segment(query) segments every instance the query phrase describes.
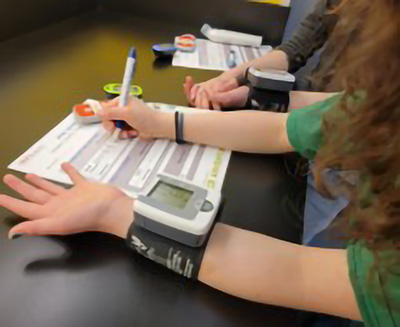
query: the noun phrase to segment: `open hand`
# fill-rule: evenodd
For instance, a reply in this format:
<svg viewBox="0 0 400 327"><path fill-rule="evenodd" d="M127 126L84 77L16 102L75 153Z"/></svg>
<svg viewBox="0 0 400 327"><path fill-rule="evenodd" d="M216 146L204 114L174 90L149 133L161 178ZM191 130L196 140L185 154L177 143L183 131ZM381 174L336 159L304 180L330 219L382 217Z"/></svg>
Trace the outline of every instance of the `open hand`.
<svg viewBox="0 0 400 327"><path fill-rule="evenodd" d="M88 181L82 176L69 164L63 164L62 168L69 176L75 185L71 189L67 189L45 180L35 175L25 175L28 183L12 175L6 175L3 180L9 187L24 197L27 200L22 200L2 194L0 196L0 205L20 216L29 220L18 224L9 231L9 237L14 238L21 235L62 235L93 231L109 233L125 238L129 227L133 220L133 200L115 187Z"/></svg>

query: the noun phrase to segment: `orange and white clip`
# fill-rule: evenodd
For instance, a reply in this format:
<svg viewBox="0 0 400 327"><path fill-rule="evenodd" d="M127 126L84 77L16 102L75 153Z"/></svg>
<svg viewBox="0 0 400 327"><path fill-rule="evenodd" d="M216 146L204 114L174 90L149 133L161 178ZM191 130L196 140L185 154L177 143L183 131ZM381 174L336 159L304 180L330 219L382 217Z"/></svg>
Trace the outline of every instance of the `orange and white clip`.
<svg viewBox="0 0 400 327"><path fill-rule="evenodd" d="M73 113L76 121L81 124L89 124L98 123L102 120L97 114L101 108L101 106L99 102L95 100L89 99L86 100L86 101L81 104L75 105L73 108Z"/></svg>
<svg viewBox="0 0 400 327"><path fill-rule="evenodd" d="M179 51L188 52L194 52L196 49L197 44L196 43L196 38L194 35L190 34L185 34L175 38L175 46Z"/></svg>

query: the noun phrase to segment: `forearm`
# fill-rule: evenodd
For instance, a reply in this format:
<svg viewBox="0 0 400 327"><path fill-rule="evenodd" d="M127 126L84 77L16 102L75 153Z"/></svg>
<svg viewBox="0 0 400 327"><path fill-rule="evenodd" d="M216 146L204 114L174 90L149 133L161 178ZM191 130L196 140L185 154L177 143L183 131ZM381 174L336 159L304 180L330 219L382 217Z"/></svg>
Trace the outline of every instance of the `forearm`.
<svg viewBox="0 0 400 327"><path fill-rule="evenodd" d="M303 310L319 312L357 319L361 317L360 316L349 278L346 251L342 250L325 250L305 247L278 240L259 234L242 230L221 224L217 224L208 243L199 274L199 280L217 289L235 296L257 302L282 306Z"/></svg>
<svg viewBox="0 0 400 327"><path fill-rule="evenodd" d="M318 102L324 101L333 96L337 95L338 93L313 92L297 91L292 91L290 94L290 103L289 110L291 110L301 108L312 104Z"/></svg>
<svg viewBox="0 0 400 327"><path fill-rule="evenodd" d="M281 153L293 151L288 139L286 128L288 114L256 111L244 111L226 112L208 111L206 112L185 114L184 119L184 139L189 142L215 146L237 151L253 153ZM174 119L172 114L167 113L160 117L161 120L158 124L158 132L156 132L155 137L160 137L174 139L175 137Z"/></svg>
<svg viewBox="0 0 400 327"><path fill-rule="evenodd" d="M245 71L246 73L247 68L252 67L259 69L272 69L283 70L287 71L289 65L287 56L285 52L278 50L274 50L265 55L260 58L257 58L251 61L243 63L237 67L230 70L223 74L229 74L235 77L239 78L244 77Z"/></svg>

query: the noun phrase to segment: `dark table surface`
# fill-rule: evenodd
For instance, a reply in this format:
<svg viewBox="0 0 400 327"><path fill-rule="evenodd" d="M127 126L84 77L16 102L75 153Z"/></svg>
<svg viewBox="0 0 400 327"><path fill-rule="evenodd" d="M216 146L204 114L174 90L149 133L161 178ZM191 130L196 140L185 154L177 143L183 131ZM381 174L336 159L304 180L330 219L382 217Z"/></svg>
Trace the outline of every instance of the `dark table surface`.
<svg viewBox="0 0 400 327"><path fill-rule="evenodd" d="M129 251L122 240L108 235L89 233L63 237L25 237L12 241L7 240L7 231L21 219L0 207L0 327L44 327L177 326L295 326L297 311L256 304L235 298L198 283L184 280L163 268ZM103 98L101 87L108 83L121 81L128 47L133 44L138 48L139 60L135 82L143 87L145 100L186 105L181 89L184 77L191 73L198 81L216 76L217 72L211 72L170 67L153 63L151 44L171 41L174 35L194 31L181 26L169 25L121 16L92 14L73 19L0 44L0 175L7 173L6 166L67 115L73 105L87 98ZM298 182L289 172L289 161L278 156L262 156L233 153L223 191L225 203L221 212L221 220L292 242L300 242L301 226L298 209L302 205ZM11 194L1 182L0 192Z"/></svg>

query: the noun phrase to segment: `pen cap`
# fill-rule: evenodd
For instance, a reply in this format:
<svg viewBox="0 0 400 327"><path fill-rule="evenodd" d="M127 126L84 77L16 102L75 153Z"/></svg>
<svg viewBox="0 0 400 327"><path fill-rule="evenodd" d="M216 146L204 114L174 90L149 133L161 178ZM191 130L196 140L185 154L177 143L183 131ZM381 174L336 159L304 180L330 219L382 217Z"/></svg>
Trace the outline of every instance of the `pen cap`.
<svg viewBox="0 0 400 327"><path fill-rule="evenodd" d="M128 57L131 58L136 59L137 57L137 52L135 47L131 47L129 51Z"/></svg>

